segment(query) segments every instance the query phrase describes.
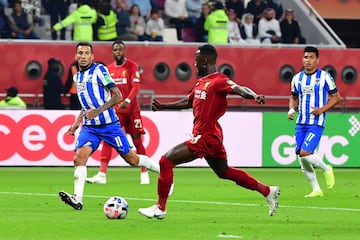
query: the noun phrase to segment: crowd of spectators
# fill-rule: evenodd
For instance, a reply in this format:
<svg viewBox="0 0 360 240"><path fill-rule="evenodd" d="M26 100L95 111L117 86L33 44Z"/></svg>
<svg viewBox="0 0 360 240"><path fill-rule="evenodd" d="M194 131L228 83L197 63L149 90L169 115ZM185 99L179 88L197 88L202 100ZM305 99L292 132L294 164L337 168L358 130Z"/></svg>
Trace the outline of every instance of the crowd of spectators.
<svg viewBox="0 0 360 240"><path fill-rule="evenodd" d="M272 44L276 43L297 44L304 44L306 40L302 36L299 23L295 18L295 12L291 9L286 9L276 0L251 0L244 2L244 0L108 0L0 0L0 38L31 39L42 39L35 30L46 25L46 20L50 21L48 25L52 40L99 41L111 41L118 39L125 41L164 41L163 33L165 28L176 28L176 38L181 41L186 30L191 28L193 35L193 40L197 42L208 42L214 44ZM70 27L71 31L70 40L66 36L66 29Z"/></svg>

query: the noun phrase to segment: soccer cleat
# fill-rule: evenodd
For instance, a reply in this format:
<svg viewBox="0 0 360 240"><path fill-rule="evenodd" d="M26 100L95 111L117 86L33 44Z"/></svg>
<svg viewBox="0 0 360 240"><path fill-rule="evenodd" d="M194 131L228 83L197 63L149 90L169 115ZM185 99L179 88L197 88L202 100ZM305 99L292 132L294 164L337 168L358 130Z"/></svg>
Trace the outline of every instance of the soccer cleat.
<svg viewBox="0 0 360 240"><path fill-rule="evenodd" d="M328 189L332 189L334 187L335 183L335 178L334 174L333 167L329 165L326 165L331 169L328 172L324 172L325 179L327 186Z"/></svg>
<svg viewBox="0 0 360 240"><path fill-rule="evenodd" d="M77 201L75 196L68 193L64 191L61 191L60 190L59 195L62 201L74 208L76 210L82 210L83 206L83 204L79 201Z"/></svg>
<svg viewBox="0 0 360 240"><path fill-rule="evenodd" d="M320 191L314 190L312 192L304 196L304 197L309 198L319 197L323 197L323 193L320 189Z"/></svg>
<svg viewBox="0 0 360 240"><path fill-rule="evenodd" d="M106 184L106 174L101 172L98 172L97 174L90 178L86 178L86 182L94 184Z"/></svg>
<svg viewBox="0 0 360 240"><path fill-rule="evenodd" d="M138 209L139 213L148 218L151 218L164 219L166 215L166 211L162 211L157 204L154 205L147 208L140 208Z"/></svg>
<svg viewBox="0 0 360 240"><path fill-rule="evenodd" d="M268 195L266 196L266 200L269 206L269 215L272 216L275 214L278 207L278 198L280 194L280 188L277 186L270 186L270 191Z"/></svg>
<svg viewBox="0 0 360 240"><path fill-rule="evenodd" d="M147 171L145 172L141 172L140 179L140 184L145 185L150 184L150 180L148 172Z"/></svg>

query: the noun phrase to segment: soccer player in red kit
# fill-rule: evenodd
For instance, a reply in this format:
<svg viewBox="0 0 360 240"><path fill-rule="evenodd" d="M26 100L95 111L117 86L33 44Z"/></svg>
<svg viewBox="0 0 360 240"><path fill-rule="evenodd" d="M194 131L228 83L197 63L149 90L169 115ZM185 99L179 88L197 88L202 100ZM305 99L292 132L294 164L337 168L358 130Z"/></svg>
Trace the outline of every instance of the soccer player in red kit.
<svg viewBox="0 0 360 240"><path fill-rule="evenodd" d="M136 148L136 153L146 155L146 151L141 139L141 135L146 133L143 128L141 115L140 112L140 106L137 99L137 95L140 88L140 73L138 65L132 60L125 58L125 45L121 40L116 40L112 45L113 54L115 61L107 66L110 74L122 94L124 101L120 102L115 108L121 124L127 134L130 134L133 142ZM112 151L112 147L104 143L101 154L99 171L95 176L86 179L87 182L93 183L106 184L106 174ZM149 184L150 182L148 173L146 168L142 167L140 181L141 184Z"/></svg>
<svg viewBox="0 0 360 240"><path fill-rule="evenodd" d="M226 111L227 107L227 101L226 96L229 94L236 94L247 99L253 99L260 104L265 104L265 99L264 95L259 95L247 87L237 85L224 74L217 72L216 66L217 52L213 45L206 44L198 48L195 57L195 66L199 78L189 95L183 99L174 102L166 103L162 103L155 99L152 104L153 111L168 109L180 109L193 108L194 119L193 134L192 138L174 147L161 157L160 162L160 174L158 180L158 200L156 204L147 208L138 208L139 213L146 217L162 219L166 217L166 204L170 187L173 182L173 168L177 165L189 162L199 158L204 158L219 178L232 180L238 185L244 188L257 191L264 196L269 206L269 216L275 215L278 205L278 198L281 189L277 186L269 186L260 182L245 171L228 166L226 152L223 143L223 136L221 127L218 120Z"/></svg>

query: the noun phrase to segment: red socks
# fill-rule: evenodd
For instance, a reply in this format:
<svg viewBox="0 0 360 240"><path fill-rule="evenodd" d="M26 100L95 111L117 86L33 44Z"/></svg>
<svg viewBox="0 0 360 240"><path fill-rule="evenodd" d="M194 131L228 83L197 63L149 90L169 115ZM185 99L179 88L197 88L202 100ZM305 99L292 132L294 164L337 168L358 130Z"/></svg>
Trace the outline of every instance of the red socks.
<svg viewBox="0 0 360 240"><path fill-rule="evenodd" d="M238 185L251 190L255 190L259 192L264 196L266 196L269 194L270 190L269 186L267 186L261 183L260 182L245 171L240 169L236 169L230 166L224 174L224 178L227 179L234 181Z"/></svg>
<svg viewBox="0 0 360 240"><path fill-rule="evenodd" d="M100 166L99 171L105 173L107 172L108 165L111 158L112 152L112 147L108 144L104 142L103 141L103 145L101 153L100 162Z"/></svg>
<svg viewBox="0 0 360 240"><path fill-rule="evenodd" d="M146 151L141 138L137 139L133 139L133 142L136 149L137 154L139 154L146 155ZM147 169L145 167L141 167L141 172L147 172Z"/></svg>
<svg viewBox="0 0 360 240"><path fill-rule="evenodd" d="M175 166L173 163L164 156L162 156L159 163L160 165L160 174L158 178L158 200L159 208L164 211L166 208L166 203L168 198L168 194L170 190L171 185L173 182L173 169Z"/></svg>

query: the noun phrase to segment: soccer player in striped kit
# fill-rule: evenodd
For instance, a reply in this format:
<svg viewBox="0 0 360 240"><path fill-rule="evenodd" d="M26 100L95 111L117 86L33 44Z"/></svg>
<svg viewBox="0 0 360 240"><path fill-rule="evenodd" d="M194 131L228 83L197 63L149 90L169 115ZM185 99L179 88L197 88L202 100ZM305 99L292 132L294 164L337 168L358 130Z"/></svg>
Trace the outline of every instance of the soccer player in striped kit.
<svg viewBox="0 0 360 240"><path fill-rule="evenodd" d="M94 57L93 48L91 44L87 42L81 42L77 44L75 57L78 63L79 71L73 76L76 83L77 92L82 109L74 124L69 128L68 133L73 135L81 122L84 122L76 142L74 162L74 194L70 194L64 191L59 192L60 199L75 209L80 211L83 207L82 201L87 171L86 164L88 159L91 155L98 147L101 141L103 141L112 146L121 156L124 160L132 166L140 166L159 173L159 164L152 161L148 156L137 154L132 150L125 134L121 127L118 116L116 114L113 106L123 100L120 91L111 77L107 69L104 65L93 62Z"/></svg>
<svg viewBox="0 0 360 240"><path fill-rule="evenodd" d="M328 189L332 189L335 184L335 179L332 166L325 164L321 158L314 152L319 143L324 130L326 117L326 112L338 104L341 97L333 79L329 73L318 68L319 56L319 52L317 48L310 46L304 47L303 60L303 70L296 74L293 78L291 84L291 91L292 95L289 101L288 119L293 121L296 107L299 112L296 122L296 128L295 132L296 142L296 153L299 157L301 168L305 176L310 183L312 188L312 192L304 196L310 198L323 196L323 192L317 180L316 173L313 167L318 167L323 171Z"/></svg>
<svg viewBox="0 0 360 240"><path fill-rule="evenodd" d="M137 95L139 91L141 78L138 65L133 61L125 57L125 44L119 40L115 40L112 45L112 50L115 61L107 66L110 74L121 93L124 99L117 105L115 105L115 109L121 124L127 134L130 134L135 147L138 154L146 155L146 151L141 139L141 135L145 133L143 126L140 108L140 105L137 99ZM109 162L111 158L112 150L108 144L104 144L101 152L99 173L85 180L90 183L106 184L106 174ZM149 176L146 168L142 167L140 177L140 184L149 184L150 182Z"/></svg>

